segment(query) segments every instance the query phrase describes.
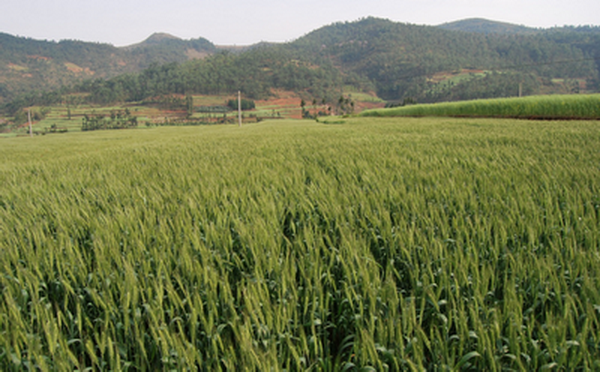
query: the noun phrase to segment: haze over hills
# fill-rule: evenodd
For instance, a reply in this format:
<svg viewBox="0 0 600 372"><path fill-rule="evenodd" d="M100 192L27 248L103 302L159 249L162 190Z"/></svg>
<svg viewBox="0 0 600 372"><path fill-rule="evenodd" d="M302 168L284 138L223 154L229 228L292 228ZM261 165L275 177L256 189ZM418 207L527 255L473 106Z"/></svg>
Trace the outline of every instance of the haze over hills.
<svg viewBox="0 0 600 372"><path fill-rule="evenodd" d="M342 22L322 27L289 43L276 44L266 43L241 47L216 46L204 38L186 40L164 33L156 33L140 43L120 48L111 45L67 40L58 42L32 40L0 33L0 100L6 104L25 94L30 96L12 107L37 102L31 92L55 91L52 97L40 102L60 100L61 94L78 91L97 97L102 96L102 101L141 99L149 95L228 92L243 88L248 96L265 96L274 88L293 90L316 96L337 95L346 86L375 93L386 100L400 100L410 97L423 101L452 100L513 94L520 84L524 94L577 90L597 91L600 53L600 27L567 27L544 30L480 19L472 19L448 23L438 26L421 26L399 23L377 18L366 18L355 22Z"/></svg>

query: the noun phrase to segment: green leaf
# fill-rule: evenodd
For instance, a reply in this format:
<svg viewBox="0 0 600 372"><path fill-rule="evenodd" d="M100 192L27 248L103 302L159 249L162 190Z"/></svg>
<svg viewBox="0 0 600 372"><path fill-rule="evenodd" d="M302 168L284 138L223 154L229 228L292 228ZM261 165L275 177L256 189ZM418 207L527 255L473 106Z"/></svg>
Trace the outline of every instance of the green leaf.
<svg viewBox="0 0 600 372"><path fill-rule="evenodd" d="M374 372L378 371L374 368L370 366L368 366L361 368L360 371L363 372Z"/></svg>
<svg viewBox="0 0 600 372"><path fill-rule="evenodd" d="M472 351L464 355L460 360L456 366L455 365L454 371L456 371L460 369L468 362L472 359L477 358L482 356L476 351Z"/></svg>
<svg viewBox="0 0 600 372"><path fill-rule="evenodd" d="M541 370L550 370L555 368L559 365L555 362L553 362L542 366L540 369Z"/></svg>
<svg viewBox="0 0 600 372"><path fill-rule="evenodd" d="M342 371L346 371L351 370L357 367L356 366L354 363L350 362L346 362L342 370Z"/></svg>

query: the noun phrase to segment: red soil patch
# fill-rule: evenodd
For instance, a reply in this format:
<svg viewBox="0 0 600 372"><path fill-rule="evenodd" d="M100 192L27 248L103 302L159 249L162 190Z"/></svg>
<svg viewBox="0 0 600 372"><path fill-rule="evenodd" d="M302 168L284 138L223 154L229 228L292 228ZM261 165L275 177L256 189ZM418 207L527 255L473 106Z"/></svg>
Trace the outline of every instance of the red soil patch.
<svg viewBox="0 0 600 372"><path fill-rule="evenodd" d="M301 103L302 99L295 93L291 92L278 90L273 92L274 96L267 100L262 100L256 101L257 107L273 107L274 110L282 113L285 117L295 119L301 119L302 117ZM358 113L364 110L384 107L385 103L355 101L355 113ZM319 112L328 112L328 105L317 104L316 106L312 106L312 102L306 101L306 104L305 108L312 114ZM332 107L333 112L335 113L336 108Z"/></svg>
<svg viewBox="0 0 600 372"><path fill-rule="evenodd" d="M256 106L259 107L270 106L275 110L281 112L285 112L285 117L296 119L301 119L302 117L301 109L300 105L302 100L297 94L289 91L277 90L273 92L274 97L267 100L260 100L256 101Z"/></svg>
<svg viewBox="0 0 600 372"><path fill-rule="evenodd" d="M355 105L355 113L357 113L361 112L365 110L381 108L385 108L385 103L383 102L379 103L375 102L356 102Z"/></svg>
<svg viewBox="0 0 600 372"><path fill-rule="evenodd" d="M88 75L94 75L95 72L86 67L84 68L72 63L66 62L64 65L69 71L77 74L82 73L84 73Z"/></svg>

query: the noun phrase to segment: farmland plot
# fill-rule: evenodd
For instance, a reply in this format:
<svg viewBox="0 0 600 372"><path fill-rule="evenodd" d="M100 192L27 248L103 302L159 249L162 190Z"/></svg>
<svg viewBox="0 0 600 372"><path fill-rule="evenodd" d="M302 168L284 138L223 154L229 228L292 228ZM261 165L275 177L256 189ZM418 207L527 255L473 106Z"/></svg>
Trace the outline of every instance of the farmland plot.
<svg viewBox="0 0 600 372"><path fill-rule="evenodd" d="M481 117L555 120L560 119L565 120L600 119L600 94L590 94L586 95L553 95L489 99L414 105L387 109L368 110L361 113L362 116L389 117L397 117L401 116L416 117L432 116L443 117Z"/></svg>
<svg viewBox="0 0 600 372"><path fill-rule="evenodd" d="M3 370L33 368L44 370L100 369L123 370L179 369L316 370L446 370L537 370L544 369L587 370L600 368L600 225L600 134L597 121L543 122L478 119L389 119L353 118L338 126L304 121L266 122L250 126L190 127L69 134L53 137L5 139L0 146L0 365Z"/></svg>

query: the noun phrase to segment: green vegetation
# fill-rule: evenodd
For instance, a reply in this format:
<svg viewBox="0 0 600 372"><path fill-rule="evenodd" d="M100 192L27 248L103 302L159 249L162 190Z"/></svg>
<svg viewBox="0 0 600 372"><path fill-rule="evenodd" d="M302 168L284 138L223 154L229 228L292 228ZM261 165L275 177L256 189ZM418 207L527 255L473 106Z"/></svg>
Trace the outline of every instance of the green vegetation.
<svg viewBox="0 0 600 372"><path fill-rule="evenodd" d="M111 45L68 40L57 42L28 39L0 33L0 77L0 103L9 103L17 99L24 99L30 101L34 99L45 99L43 92L54 91L64 93L74 84L86 79L106 79L127 73L138 73L154 64L161 65L174 62L183 62L190 59L190 50L196 55L207 55L216 52L216 47L206 39L182 40L178 39L158 40L151 38L134 46L123 48L118 48ZM33 102L22 106L27 107Z"/></svg>
<svg viewBox="0 0 600 372"><path fill-rule="evenodd" d="M183 64L154 65L137 75L123 75L107 80L88 80L77 86L76 91L89 94L88 103L107 104L115 102L129 102L152 99L160 99L164 96L191 94L205 94L209 95L232 94L240 90L248 98L268 98L274 88L295 91L305 91L317 96L322 97L336 93L341 85L340 73L330 65L315 66L305 61L296 60L287 52L282 49L270 48L256 48L243 54L219 53L201 60L196 60Z"/></svg>
<svg viewBox="0 0 600 372"><path fill-rule="evenodd" d="M267 98L273 89L285 89L334 103L342 91L376 91L378 96L388 100L402 100L409 97L421 102L516 96L521 88L523 94L564 91L564 84L553 83L551 79L580 79L583 83L581 89L594 89L598 73L592 59L596 47L594 43L600 35L592 32L584 33L588 39L582 40L568 36L562 39L545 35L483 35L449 31L432 27L400 24L380 19L370 18L356 22L336 24L321 28L291 43L256 47L241 53L219 53L204 59L191 61L181 64L155 65L136 75L126 75L107 80L89 80L76 87L77 91L89 93L89 102L102 103L131 101L171 94L231 94L241 90L248 98ZM436 81L430 77L465 68L486 70L486 74L472 74L467 78Z"/></svg>
<svg viewBox="0 0 600 372"><path fill-rule="evenodd" d="M52 110L48 107L37 108L32 110L28 113L26 110L22 110L17 113L14 118L14 124L18 125L23 124L28 122L29 118L34 121L43 120L48 114Z"/></svg>
<svg viewBox="0 0 600 372"><path fill-rule="evenodd" d="M220 105L214 105L210 106L201 106L196 108L197 113L198 112L205 113L227 113L232 111L232 108L228 106Z"/></svg>
<svg viewBox="0 0 600 372"><path fill-rule="evenodd" d="M498 76L470 86L477 87L478 96L468 98L486 98L504 96L516 96L520 82L532 88L531 94L539 93L542 85L550 85L547 80L559 76L572 79L586 77L588 89L597 89L598 67L592 59L600 57L600 33L597 28L583 29L579 32L560 30L544 33L510 35L469 33L450 31L435 27L410 25L374 18L367 18L355 22L337 23L314 31L289 45L315 61L330 60L345 73L349 80L353 75L358 85L370 84L382 99L400 101L409 96L420 102L431 102L454 99L461 93L451 89L440 90L429 78L437 73L454 71L462 69L477 69L497 72Z"/></svg>
<svg viewBox="0 0 600 372"><path fill-rule="evenodd" d="M245 99L241 99L240 106L242 111L243 110L252 110L256 108L255 102L252 100ZM238 100L236 99L231 99L227 101L227 107L231 110L238 110Z"/></svg>
<svg viewBox="0 0 600 372"><path fill-rule="evenodd" d="M78 96L67 96L65 104L42 107L31 107L34 134L43 134L81 131L83 122L107 129L120 129L125 127L123 120L114 117L118 112L124 117L129 114L143 128L154 126L175 125L199 125L232 123L237 121L237 106L234 112L226 105L228 101L233 99L231 95L188 95L168 95L151 98L138 102L131 102L106 106L83 103ZM301 109L296 104L301 100L295 93L282 91L268 101L255 101L244 99L250 107L254 101L255 108L242 114L243 123L254 123L267 118L299 118ZM19 111L17 116L6 121L0 120L0 137L6 137L28 135L27 116L27 109Z"/></svg>
<svg viewBox="0 0 600 372"><path fill-rule="evenodd" d="M106 130L115 129L125 129L137 127L138 123L137 117L131 115L130 111L127 109L123 111L111 111L110 116L106 116L103 114L97 114L93 113L89 115L85 113L82 122L81 131Z"/></svg>
<svg viewBox="0 0 600 372"><path fill-rule="evenodd" d="M10 117L24 107L60 104L74 92L91 104L112 104L157 99L164 96L192 94L228 95L241 90L247 98L264 99L280 88L334 104L340 94L351 92L375 92L379 98L397 102L410 98L422 103L443 101L517 96L520 85L523 95L578 92L586 93L597 92L600 87L600 28L590 27L553 29L533 32L518 31L514 34L485 34L474 32L452 31L437 27L403 24L375 18L367 18L354 22L333 24L314 31L290 43L254 45L234 53L221 50L205 39L183 40L167 35L154 35L143 43L125 48L117 48L107 45L68 41L56 43L31 40L0 34L0 77L0 104ZM466 79L434 79L461 70L482 71Z"/></svg>
<svg viewBox="0 0 600 372"><path fill-rule="evenodd" d="M543 32L542 29L537 29L524 26L478 18L471 18L447 23L437 26L443 29L455 31L459 31L489 34L503 34L507 35L524 34L534 34Z"/></svg>
<svg viewBox="0 0 600 372"><path fill-rule="evenodd" d="M535 74L527 74L516 72L505 72L501 73L488 71L481 73L458 74L458 76L450 76L449 78L438 83L432 82L428 82L426 90L416 96L417 101L425 103L449 101L455 101L479 99L509 97L517 97L520 91L522 95L528 96L541 91L544 86ZM559 91L559 86L564 90L565 85L564 80L562 84L555 84L554 90ZM570 91L560 93L580 93L575 88Z"/></svg>
<svg viewBox="0 0 600 372"><path fill-rule="evenodd" d="M535 96L520 98L513 98L478 100L458 102L450 102L434 104L422 104L364 111L359 115L364 116L388 117L407 116L418 117L422 116L473 117L517 118L530 119L600 119L600 94L592 95L571 95Z"/></svg>
<svg viewBox="0 0 600 372"><path fill-rule="evenodd" d="M92 132L3 140L0 149L0 288L0 368L4 370L35 369L44 370L173 370L361 370L600 370L600 172L600 133L596 121L559 122L474 119L397 119L349 118L340 126L304 121L272 121L254 125L168 128Z"/></svg>

